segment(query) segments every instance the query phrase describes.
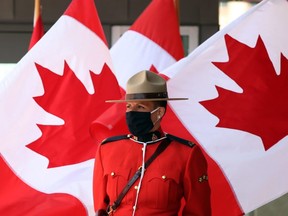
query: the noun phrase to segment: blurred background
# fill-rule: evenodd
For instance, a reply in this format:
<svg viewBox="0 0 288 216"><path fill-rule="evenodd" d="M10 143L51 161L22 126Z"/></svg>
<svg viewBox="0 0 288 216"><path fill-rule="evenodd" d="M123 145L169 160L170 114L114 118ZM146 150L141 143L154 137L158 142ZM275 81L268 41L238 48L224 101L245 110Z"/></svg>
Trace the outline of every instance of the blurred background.
<svg viewBox="0 0 288 216"><path fill-rule="evenodd" d="M176 0L178 5L181 32L186 55L192 51L200 44L234 19L246 11L261 0L240 1L216 0ZM7 70L20 60L24 56L28 49L30 39L33 28L34 4L34 0L0 0L0 71ZM152 0L95 0L96 5L106 36L108 42L110 46L124 33ZM41 0L42 10L42 18L44 23L45 33L59 19L72 0Z"/></svg>

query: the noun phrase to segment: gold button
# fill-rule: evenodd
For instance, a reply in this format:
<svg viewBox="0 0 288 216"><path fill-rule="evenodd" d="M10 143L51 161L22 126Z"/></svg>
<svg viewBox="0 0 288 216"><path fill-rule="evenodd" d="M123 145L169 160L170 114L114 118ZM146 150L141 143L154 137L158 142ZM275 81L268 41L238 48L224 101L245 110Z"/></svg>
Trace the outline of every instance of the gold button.
<svg viewBox="0 0 288 216"><path fill-rule="evenodd" d="M208 176L207 175L203 175L199 177L198 180L200 183L206 181L208 181Z"/></svg>
<svg viewBox="0 0 288 216"><path fill-rule="evenodd" d="M136 206L133 206L133 210L136 210Z"/></svg>
<svg viewBox="0 0 288 216"><path fill-rule="evenodd" d="M115 176L115 172L111 172L111 175L112 177Z"/></svg>
<svg viewBox="0 0 288 216"><path fill-rule="evenodd" d="M138 186L137 185L133 187L135 188L133 189L138 190Z"/></svg>
<svg viewBox="0 0 288 216"><path fill-rule="evenodd" d="M165 174L164 176L163 174L162 179L165 180L166 178Z"/></svg>

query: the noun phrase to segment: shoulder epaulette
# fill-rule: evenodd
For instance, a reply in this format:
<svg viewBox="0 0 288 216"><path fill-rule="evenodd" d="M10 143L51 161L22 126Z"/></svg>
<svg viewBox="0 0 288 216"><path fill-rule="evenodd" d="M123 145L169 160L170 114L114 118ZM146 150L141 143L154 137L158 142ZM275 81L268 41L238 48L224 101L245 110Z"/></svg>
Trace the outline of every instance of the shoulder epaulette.
<svg viewBox="0 0 288 216"><path fill-rule="evenodd" d="M111 142L112 142L124 139L129 139L130 137L130 135L126 135L128 134L124 135L120 135L111 137L104 139L101 143L101 145L104 144Z"/></svg>
<svg viewBox="0 0 288 216"><path fill-rule="evenodd" d="M187 146L191 147L191 148L195 146L195 145L196 144L191 141L175 136L170 134L166 134L166 137L171 140L174 141L176 141Z"/></svg>

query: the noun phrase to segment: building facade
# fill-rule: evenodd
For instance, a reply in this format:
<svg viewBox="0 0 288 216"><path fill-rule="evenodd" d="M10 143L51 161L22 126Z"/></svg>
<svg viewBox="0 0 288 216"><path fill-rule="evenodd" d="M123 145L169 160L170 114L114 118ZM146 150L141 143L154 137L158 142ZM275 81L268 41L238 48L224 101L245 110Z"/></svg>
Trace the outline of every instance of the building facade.
<svg viewBox="0 0 288 216"><path fill-rule="evenodd" d="M0 0L0 63L17 63L27 52L33 28L34 0ZM183 42L186 55L200 44L219 30L218 17L218 11L219 4L218 0L179 0L179 17L181 28L181 33L183 36ZM104 30L110 47L121 35L138 17L152 0L95 0L96 5L100 19ZM48 31L53 24L59 19L72 0L42 0L42 17L44 24L45 31Z"/></svg>

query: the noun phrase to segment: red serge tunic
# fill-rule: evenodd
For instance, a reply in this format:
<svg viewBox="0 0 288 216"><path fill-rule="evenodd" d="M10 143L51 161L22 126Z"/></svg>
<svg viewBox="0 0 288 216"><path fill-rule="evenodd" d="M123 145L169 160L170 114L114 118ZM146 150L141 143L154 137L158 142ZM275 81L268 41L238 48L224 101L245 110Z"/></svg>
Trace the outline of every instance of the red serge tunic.
<svg viewBox="0 0 288 216"><path fill-rule="evenodd" d="M182 143L172 140L168 147L157 157L145 171L140 188L139 187L139 178L130 189L122 201L120 205L113 214L115 216L127 216L132 215L138 189L139 195L135 212L135 216L177 216L181 205L181 199L184 198L186 202L182 215L189 216L210 216L210 190L207 178L206 162L199 147L198 146L190 147ZM95 210L106 209L107 205L107 199L112 204L135 173L142 164L143 156L143 143L132 138L128 139L124 139L102 144L97 151L94 170L93 188L94 204ZM154 142L147 144L145 151L145 161L153 154L160 143L155 134L152 135Z"/></svg>

